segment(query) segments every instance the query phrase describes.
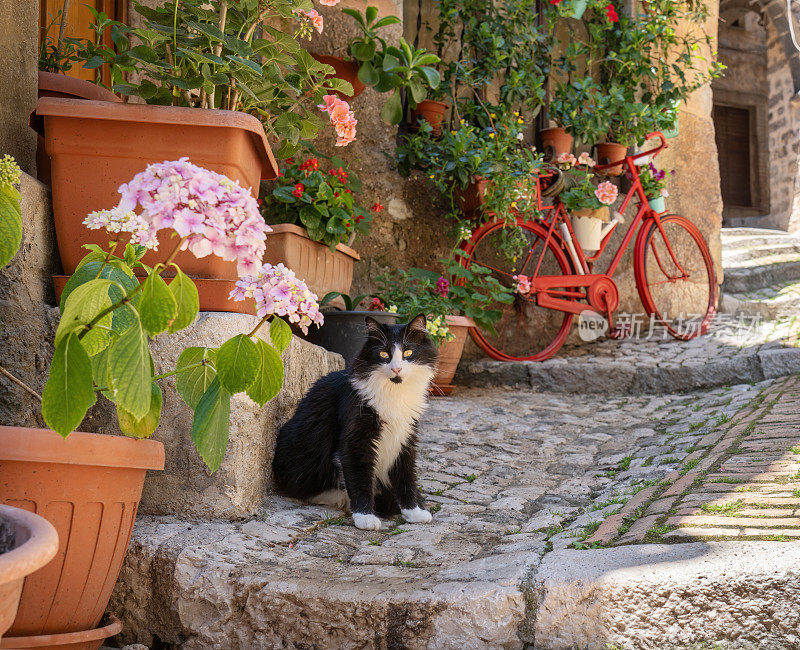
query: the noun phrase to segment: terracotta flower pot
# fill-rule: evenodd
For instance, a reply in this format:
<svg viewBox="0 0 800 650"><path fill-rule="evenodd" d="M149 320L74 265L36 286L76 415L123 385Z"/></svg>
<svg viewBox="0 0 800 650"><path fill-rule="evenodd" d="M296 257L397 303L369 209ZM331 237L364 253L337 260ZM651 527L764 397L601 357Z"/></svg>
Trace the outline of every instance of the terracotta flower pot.
<svg viewBox="0 0 800 650"><path fill-rule="evenodd" d="M490 180L480 177L475 177L466 188L457 187L455 190L455 198L459 207L464 214L469 214L478 211L485 202L485 194Z"/></svg>
<svg viewBox="0 0 800 650"><path fill-rule="evenodd" d="M47 97L57 97L100 101L123 102L120 98L112 92L91 82L61 74L38 71L38 98ZM37 146L36 159L38 180L48 185L51 185L51 177L50 160L45 150L44 140L41 134L37 134ZM35 122L42 118L37 118L35 112L31 116L31 123L35 128ZM41 132L42 128L36 129Z"/></svg>
<svg viewBox="0 0 800 650"><path fill-rule="evenodd" d="M55 528L45 519L35 514L22 509L0 504L0 639L9 628L16 617L24 579L46 564L57 554L59 540Z"/></svg>
<svg viewBox="0 0 800 650"><path fill-rule="evenodd" d="M41 98L37 106L37 115L43 117L46 150L52 161L52 185L54 218L60 256L65 273L71 275L87 251L81 247L88 242L106 246L109 238L104 231L89 231L82 223L90 211L112 208L119 202L118 187L150 164L187 156L192 163L221 173L251 189L254 196L258 195L260 179L275 179L278 169L259 119L241 112L103 102L56 98ZM234 280L238 278L235 262L226 262L211 254L199 260L190 251L183 251L174 259L183 271L192 277ZM174 246L170 231L163 230L158 234L161 244L158 251L149 252L142 261L151 266L166 259Z"/></svg>
<svg viewBox="0 0 800 650"><path fill-rule="evenodd" d="M438 137L442 135L442 126L445 115L450 105L444 102L433 100L425 100L416 105L418 106L410 111L410 128L413 130L418 130L418 120L422 118L430 124L433 130L433 134Z"/></svg>
<svg viewBox="0 0 800 650"><path fill-rule="evenodd" d="M446 318L447 326L455 338L440 345L437 371L433 379L431 390L431 395L449 395L454 387L451 383L462 354L468 332L470 327L476 327L472 319L462 316L448 315Z"/></svg>
<svg viewBox="0 0 800 650"><path fill-rule="evenodd" d="M353 95L349 96L344 93L336 93L340 98L346 101L350 100L358 96L364 91L366 86L358 78L358 72L360 65L357 61L346 60L340 57L310 53L313 58L321 63L329 65L335 69L335 73L327 76L337 78L351 83L353 90Z"/></svg>
<svg viewBox="0 0 800 650"><path fill-rule="evenodd" d="M540 136L542 143L543 151L546 159L553 160L563 153L570 153L572 148L573 137L560 127L554 127L540 131Z"/></svg>
<svg viewBox="0 0 800 650"><path fill-rule="evenodd" d="M281 262L296 273L320 299L326 294L332 291L348 294L352 281L354 262L360 259L358 253L344 244L338 244L333 252L328 246L310 239L304 229L294 224L276 224L271 226L273 230L267 237L264 261L274 265Z"/></svg>
<svg viewBox="0 0 800 650"><path fill-rule="evenodd" d="M595 159L598 164L602 165L624 160L627 154L627 147L621 144L612 142L605 142L601 143L597 143L594 147L596 151ZM602 171L602 173L608 176L618 176L622 174L623 170L622 164L621 164Z"/></svg>
<svg viewBox="0 0 800 650"><path fill-rule="evenodd" d="M40 647L90 650L99 647L103 639L119 631L119 626L111 623L98 628L120 570L130 537L147 470L159 470L164 468L164 448L160 442L115 436L75 432L65 439L49 430L0 426L0 493L3 503L33 511L50 521L58 532L59 546L56 558L25 581L17 616L0 648Z"/></svg>

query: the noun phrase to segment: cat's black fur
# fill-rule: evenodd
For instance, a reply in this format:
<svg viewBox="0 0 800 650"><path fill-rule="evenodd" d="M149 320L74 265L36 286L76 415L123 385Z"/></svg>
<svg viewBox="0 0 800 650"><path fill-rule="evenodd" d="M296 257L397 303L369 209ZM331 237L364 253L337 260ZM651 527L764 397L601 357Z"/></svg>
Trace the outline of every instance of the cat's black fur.
<svg viewBox="0 0 800 650"><path fill-rule="evenodd" d="M332 373L318 380L300 403L294 415L278 432L273 465L275 485L283 495L309 500L326 491L345 488L352 513L392 516L402 509L423 508L424 502L417 488L416 471L416 426L419 413L407 412L410 430L388 472L388 485L376 478L377 444L387 425L378 410L387 408L381 398L416 393L417 388L426 392L436 364L438 349L425 331L425 317L420 315L406 325L386 325L367 317L368 339L349 369ZM412 352L398 365L395 346ZM365 388L366 384L383 392L377 398ZM389 415L393 418L403 415L402 409ZM388 399L390 405L400 400Z"/></svg>

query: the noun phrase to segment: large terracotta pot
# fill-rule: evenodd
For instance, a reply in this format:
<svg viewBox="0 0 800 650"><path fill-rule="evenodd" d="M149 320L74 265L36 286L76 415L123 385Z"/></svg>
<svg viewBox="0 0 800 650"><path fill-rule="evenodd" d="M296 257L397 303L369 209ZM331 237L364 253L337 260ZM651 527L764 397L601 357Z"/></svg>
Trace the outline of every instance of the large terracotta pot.
<svg viewBox="0 0 800 650"><path fill-rule="evenodd" d="M41 98L37 106L37 115L43 117L46 150L52 161L53 210L60 256L65 273L71 275L87 251L81 247L88 242L106 246L108 237L104 231L89 231L82 222L90 211L112 208L119 202L118 188L151 163L187 157L195 164L221 173L251 189L254 196L258 195L260 180L276 178L278 169L259 119L242 112L76 100L59 98ZM227 262L211 254L199 260L190 251L183 251L174 259L183 271L193 277L231 279L238 279L235 262ZM161 230L159 251L148 252L143 261L150 266L166 259L174 246L171 231Z"/></svg>
<svg viewBox="0 0 800 650"><path fill-rule="evenodd" d="M560 127L554 127L540 131L540 136L542 143L543 151L546 159L553 160L562 154L571 152L573 140L573 137Z"/></svg>
<svg viewBox="0 0 800 650"><path fill-rule="evenodd" d="M56 530L46 519L28 511L5 505L0 505L0 639L9 628L16 617L24 579L28 576L47 564L55 555L58 549L58 536Z"/></svg>
<svg viewBox="0 0 800 650"><path fill-rule="evenodd" d="M340 98L346 101L353 99L362 93L365 89L365 84L358 79L358 72L360 65L358 61L346 60L341 57L310 53L312 57L321 63L329 65L335 69L335 73L327 76L337 78L351 83L353 90L353 95L349 96L344 93L336 93Z"/></svg>
<svg viewBox="0 0 800 650"><path fill-rule="evenodd" d="M442 124L446 113L449 107L448 103L435 100L425 100L416 105L418 106L410 111L410 127L413 131L418 129L418 121L421 117L430 124L433 130L433 134L438 137L442 134Z"/></svg>
<svg viewBox="0 0 800 650"><path fill-rule="evenodd" d="M472 319L462 316L448 315L446 319L447 325L451 333L455 335L454 339L440 345L437 371L433 379L431 390L431 395L448 395L453 391L454 387L451 383L462 355L467 335L470 327L476 327Z"/></svg>
<svg viewBox="0 0 800 650"><path fill-rule="evenodd" d="M100 101L123 102L120 98L112 92L91 82L61 74L38 71L38 98L47 97L57 97ZM36 154L37 178L47 185L51 185L51 177L50 160L45 150L44 138L37 132L37 150ZM37 119L35 112L31 115L31 122L34 127ZM44 131L41 127L37 131Z"/></svg>
<svg viewBox="0 0 800 650"><path fill-rule="evenodd" d="M294 271L298 277L303 279L309 287L320 298L333 291L348 294L352 281L354 262L360 259L358 253L344 244L338 243L334 252L328 246L310 239L304 229L294 224L275 224L270 227L274 230L267 237L264 261L274 265L281 263Z"/></svg>
<svg viewBox="0 0 800 650"><path fill-rule="evenodd" d="M475 177L465 189L457 187L455 191L455 198L459 207L464 214L468 215L479 210L485 201L485 196L489 182L488 179L481 177Z"/></svg>
<svg viewBox="0 0 800 650"><path fill-rule="evenodd" d="M0 426L0 493L3 503L35 512L49 521L58 531L59 545L57 556L48 565L25 580L17 616L0 648L41 647L68 647L72 650L94 650L101 645L102 639L120 631L114 620L98 628L120 570L130 537L147 470L161 470L164 466L164 448L160 442L107 435L76 432L64 439L53 431Z"/></svg>
<svg viewBox="0 0 800 650"><path fill-rule="evenodd" d="M603 165L624 160L627 154L627 147L621 144L612 142L604 142L595 144L596 160L598 164ZM618 176L622 174L623 170L622 164L601 171L608 176Z"/></svg>

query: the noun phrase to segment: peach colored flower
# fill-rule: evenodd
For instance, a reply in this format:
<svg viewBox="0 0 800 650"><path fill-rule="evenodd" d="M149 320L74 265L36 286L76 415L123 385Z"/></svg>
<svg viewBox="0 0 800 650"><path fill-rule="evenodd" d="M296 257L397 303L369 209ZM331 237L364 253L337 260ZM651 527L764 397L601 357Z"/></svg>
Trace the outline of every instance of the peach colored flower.
<svg viewBox="0 0 800 650"><path fill-rule="evenodd" d="M324 103L317 105L321 110L328 113L331 121L338 136L336 146L346 146L356 139L356 127L357 121L347 102L334 95L326 95L322 97Z"/></svg>
<svg viewBox="0 0 800 650"><path fill-rule="evenodd" d="M556 162L560 164L565 164L570 166L574 166L577 162L577 160L573 154L566 152L561 154L557 157Z"/></svg>
<svg viewBox="0 0 800 650"><path fill-rule="evenodd" d="M330 7L335 6L341 1L339 0L318 0L321 5Z"/></svg>
<svg viewBox="0 0 800 650"><path fill-rule="evenodd" d="M307 10L298 9L293 12L301 19L310 22L320 35L323 31L323 18L315 9Z"/></svg>
<svg viewBox="0 0 800 650"><path fill-rule="evenodd" d="M588 153L584 152L579 155L577 160L577 164L586 166L591 168L595 166L596 162L590 157Z"/></svg>
<svg viewBox="0 0 800 650"><path fill-rule="evenodd" d="M594 194L601 203L605 205L612 205L618 196L618 190L616 186L609 181L605 181L600 183Z"/></svg>

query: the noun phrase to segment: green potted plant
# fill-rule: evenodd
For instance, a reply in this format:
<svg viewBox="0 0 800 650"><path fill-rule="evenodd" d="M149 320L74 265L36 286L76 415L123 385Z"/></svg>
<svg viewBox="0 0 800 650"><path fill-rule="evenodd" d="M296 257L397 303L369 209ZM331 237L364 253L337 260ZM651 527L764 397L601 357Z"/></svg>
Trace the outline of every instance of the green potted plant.
<svg viewBox="0 0 800 650"><path fill-rule="evenodd" d="M201 457L212 473L220 466L227 448L231 395L244 393L261 406L277 395L284 381L281 354L291 340L290 322L303 330L322 321L315 295L288 268L261 263L269 228L262 220L254 197L238 183L182 159L149 166L120 188L120 202L113 209L94 212L84 219L87 228L106 232L107 246L91 246L62 292L53 359L41 399L43 419L51 430L0 427L0 491L4 500L32 502L52 520L64 545L57 564L26 581L18 616L5 642L16 648L65 643L79 632L98 640L117 631L99 624L121 566L147 469L164 469L163 444L148 439L159 425L163 397L159 382L175 376L176 390L194 414L190 435ZM175 261L182 248L194 255L220 257L234 264L240 274L231 298L249 301L260 320L250 332L235 335L217 348L188 347L181 353L174 369L156 375L148 339L186 329L197 319L199 305L197 288ZM7 181L0 186L0 263L6 263L22 232L17 196ZM122 436L74 432L100 395L114 403ZM160 243L169 249L165 262L150 266L143 262L145 252ZM52 502L70 502L71 516L62 516ZM7 162L0 169L0 180L16 180ZM13 383L36 396L36 392L15 377ZM257 334L268 327L269 335Z"/></svg>
<svg viewBox="0 0 800 650"><path fill-rule="evenodd" d="M362 348L367 336L365 316L371 316L379 322L389 324L397 322L399 315L388 311L380 299L366 294L351 296L345 293L333 291L324 296L320 302L325 318L323 325L308 332L304 338L310 342L342 355L348 366Z"/></svg>
<svg viewBox="0 0 800 650"><path fill-rule="evenodd" d="M419 313L425 313L428 318L426 326L430 335L439 345L439 360L436 374L433 379L432 394L448 394L453 391L452 381L462 354L469 328L477 326L493 331L493 325L501 316L501 312L487 307L498 302L509 303L513 300L512 289L504 286L492 276L489 269L474 264L468 269L463 269L454 256L443 262L446 276L435 272L418 268L402 269L378 277L376 295L388 311L399 314L401 321L409 320Z"/></svg>
<svg viewBox="0 0 800 650"><path fill-rule="evenodd" d="M667 172L662 169L658 169L651 161L646 164L639 167L639 176L642 186L644 192L652 209L658 213L663 213L667 210L665 200L668 196L668 192L666 188L667 180L666 181Z"/></svg>
<svg viewBox="0 0 800 650"><path fill-rule="evenodd" d="M331 113L328 98L333 91L352 92L349 83L325 76L334 70L316 61L302 48L299 40L314 27L308 11L292 11L292 5L271 0L264 4L230 5L227 0L217 0L210 5L200 0L187 0L151 7L135 4L144 26L134 29L99 14L95 27L98 41L78 40L76 53L85 68L95 69L107 65L113 91L145 100L145 104L95 102L73 102L58 98L42 98L36 112L42 119L47 151L52 161L53 201L59 250L66 275L75 272L85 244L102 244L100 235L87 234L81 226L85 204L108 209L115 204L117 187L147 164L187 156L195 163L227 175L258 195L260 180L275 178L278 169L266 136L277 138L281 155L289 155L298 148L300 139L312 139L328 118L345 145L355 138L355 118L350 110ZM182 251L176 260L188 275L199 278L202 309L217 309L238 278L234 265L207 257L200 259ZM164 253L149 251L143 262L151 266L164 261ZM286 32L270 25L278 21L297 26ZM113 37L114 48L104 43L108 33ZM321 112L310 103L323 101Z"/></svg>
<svg viewBox="0 0 800 650"><path fill-rule="evenodd" d="M592 171L596 164L594 160L585 153L576 158L570 154L563 154L557 161L557 165L565 176L565 188L559 195L569 215L572 227L579 244L587 253L599 250L603 239L613 230L620 221L620 217L616 216L611 220L609 207L615 202L618 196L618 188L608 180L596 182L596 175Z"/></svg>
<svg viewBox="0 0 800 650"><path fill-rule="evenodd" d="M358 254L351 248L357 236L366 236L370 231L371 212L379 212L385 208L376 200L369 210L358 204L356 198L361 189L359 178L338 157L326 158L315 152L304 159L287 159L287 167L282 170L273 190L262 202L261 209L265 220L273 226L273 232L267 242L265 261L275 264L282 262L303 276L316 295L325 295L331 292L347 293L352 280L354 262L359 260Z"/></svg>

